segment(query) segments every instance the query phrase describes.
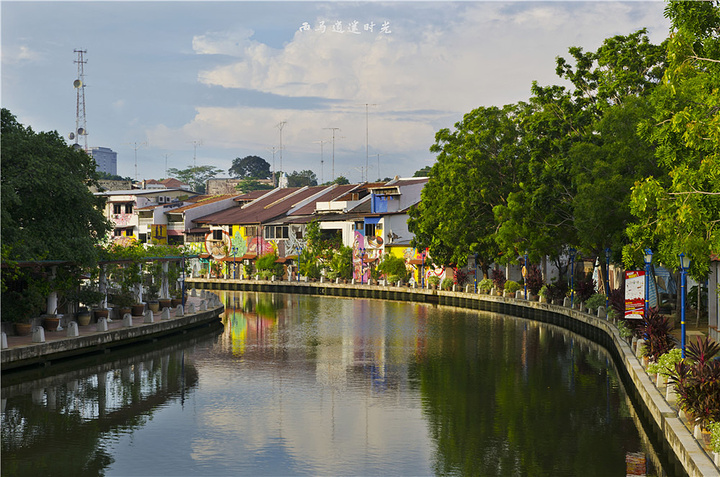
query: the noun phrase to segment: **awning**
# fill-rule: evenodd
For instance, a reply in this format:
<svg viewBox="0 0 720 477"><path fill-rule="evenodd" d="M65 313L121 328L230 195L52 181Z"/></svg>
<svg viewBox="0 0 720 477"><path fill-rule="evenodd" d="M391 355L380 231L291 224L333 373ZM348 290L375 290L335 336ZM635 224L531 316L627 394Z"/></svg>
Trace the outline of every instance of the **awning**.
<svg viewBox="0 0 720 477"><path fill-rule="evenodd" d="M198 258L207 259L211 257L212 256L208 253L202 253L198 255L200 257Z"/></svg>
<svg viewBox="0 0 720 477"><path fill-rule="evenodd" d="M246 254L245 254L241 257L243 260L248 259L255 259L257 256L257 254L252 254L248 253Z"/></svg>
<svg viewBox="0 0 720 477"><path fill-rule="evenodd" d="M420 259L415 258L411 259L407 262L413 265L423 265L424 261L425 260L421 259Z"/></svg>

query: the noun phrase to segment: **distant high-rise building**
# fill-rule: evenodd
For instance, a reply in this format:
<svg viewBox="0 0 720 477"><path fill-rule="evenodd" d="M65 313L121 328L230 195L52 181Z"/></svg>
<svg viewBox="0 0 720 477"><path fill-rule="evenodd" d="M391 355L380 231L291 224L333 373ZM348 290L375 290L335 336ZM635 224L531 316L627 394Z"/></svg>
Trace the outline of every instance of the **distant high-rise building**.
<svg viewBox="0 0 720 477"><path fill-rule="evenodd" d="M97 170L103 172L113 175L117 175L117 153L106 147L92 147L89 151L91 156L94 158L97 164Z"/></svg>

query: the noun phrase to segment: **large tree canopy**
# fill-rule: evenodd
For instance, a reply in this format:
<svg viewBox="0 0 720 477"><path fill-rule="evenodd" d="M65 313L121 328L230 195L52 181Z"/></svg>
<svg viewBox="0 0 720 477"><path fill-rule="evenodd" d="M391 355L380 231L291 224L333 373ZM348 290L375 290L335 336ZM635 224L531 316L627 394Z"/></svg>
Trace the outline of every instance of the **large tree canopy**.
<svg viewBox="0 0 720 477"><path fill-rule="evenodd" d="M96 245L103 240L111 228L103 214L104 199L93 195L87 186L97 184L96 162L82 150L76 150L66 144L63 138L56 132L35 133L30 127L25 127L4 107L1 112L2 116L1 169L1 217L4 260L25 261L48 260L67 260L82 264L93 264L97 259Z"/></svg>
<svg viewBox="0 0 720 477"><path fill-rule="evenodd" d="M234 177L252 179L267 179L271 177L270 164L262 158L257 156L247 156L241 159L240 157L234 159L230 168L229 169L229 173Z"/></svg>
<svg viewBox="0 0 720 477"><path fill-rule="evenodd" d="M288 187L295 187L314 186L318 185L317 177L316 177L315 173L310 170L304 170L299 172L295 171L287 175L288 183Z"/></svg>
<svg viewBox="0 0 720 477"><path fill-rule="evenodd" d="M627 231L633 242L624 249L624 259L627 266L639 263L643 247L651 247L664 264L679 266L678 253L689 254L693 259L691 273L701 278L708 274L710 254L720 252L720 35L720 1L698 2L671 1L666 8L666 15L672 20L672 30L667 47L668 66L662 84L657 87L650 98L654 111L651 117L644 121L640 129L643 136L658 146L655 155L663 172L640 181L635 187L632 196L632 210L637 220Z"/></svg>

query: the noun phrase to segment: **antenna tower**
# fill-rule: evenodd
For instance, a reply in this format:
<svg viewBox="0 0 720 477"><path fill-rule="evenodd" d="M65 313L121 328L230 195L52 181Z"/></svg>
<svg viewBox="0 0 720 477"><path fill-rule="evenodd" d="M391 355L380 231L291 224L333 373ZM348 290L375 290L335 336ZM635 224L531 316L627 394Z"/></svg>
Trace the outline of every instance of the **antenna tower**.
<svg viewBox="0 0 720 477"><path fill-rule="evenodd" d="M85 83L84 66L87 62L84 56L88 50L76 49L74 51L77 55L77 59L73 61L77 66L77 77L72 84L76 90L76 126L74 131L69 134L70 139L75 140L74 147L77 149L81 148L79 141L80 137L83 137L84 146L83 148L86 153L88 152L86 119L85 98Z"/></svg>

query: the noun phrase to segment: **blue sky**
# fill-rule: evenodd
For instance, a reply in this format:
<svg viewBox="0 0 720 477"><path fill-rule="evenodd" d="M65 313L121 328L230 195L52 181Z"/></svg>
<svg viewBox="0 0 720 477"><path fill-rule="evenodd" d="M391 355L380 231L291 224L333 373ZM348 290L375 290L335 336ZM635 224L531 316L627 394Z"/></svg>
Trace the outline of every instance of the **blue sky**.
<svg viewBox="0 0 720 477"><path fill-rule="evenodd" d="M335 127L334 176L344 175L353 182L397 175L406 177L435 160L429 150L437 130L453 126L466 113L480 106L502 105L528 99L533 79L542 84L563 84L555 75L555 56L566 56L570 45L593 51L608 37L647 28L652 42L659 43L668 35L669 23L663 16L663 2L468 2L237 2L27 2L0 2L2 29L2 85L0 103L36 131L58 130L64 137L75 128L76 94L73 83L77 75L75 48L86 50L85 95L88 145L109 147L118 153L118 174L135 178L135 143L146 143L137 148L138 179L165 178L165 165L181 169L193 164L214 166L227 171L235 157L262 156L280 170L280 122L282 126L282 169L289 172L310 169L326 182L333 177L332 131ZM339 21L343 32L332 31Z"/></svg>

